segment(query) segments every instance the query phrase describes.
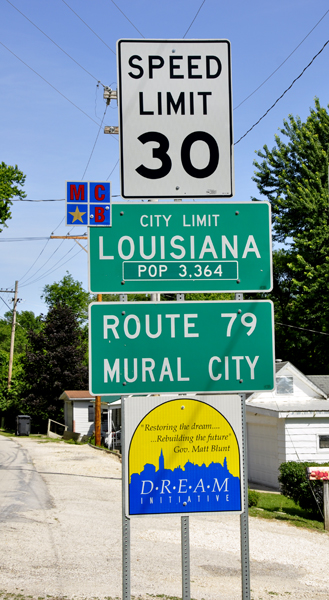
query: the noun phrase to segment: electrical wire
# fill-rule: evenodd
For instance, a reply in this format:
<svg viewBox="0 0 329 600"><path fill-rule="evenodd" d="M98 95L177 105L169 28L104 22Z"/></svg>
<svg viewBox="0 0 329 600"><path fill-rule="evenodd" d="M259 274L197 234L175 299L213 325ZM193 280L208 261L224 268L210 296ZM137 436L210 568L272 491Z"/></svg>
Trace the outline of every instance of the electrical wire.
<svg viewBox="0 0 329 600"><path fill-rule="evenodd" d="M201 10L201 9L205 3L206 0L203 0L199 8L190 25L185 33L183 37L183 39L185 38L188 32L192 26L198 15Z"/></svg>
<svg viewBox="0 0 329 600"><path fill-rule="evenodd" d="M0 242L21 242L32 241L49 240L49 237L22 237L20 238L0 238Z"/></svg>
<svg viewBox="0 0 329 600"><path fill-rule="evenodd" d="M111 0L112 4L114 4L116 7L127 20L141 36L145 39L145 37L138 29L134 24L127 16L119 7L114 1L115 0Z"/></svg>
<svg viewBox="0 0 329 600"><path fill-rule="evenodd" d="M116 52L112 50L104 40L87 24L69 5L65 0L62 0L62 1L76 16L79 20L83 22L86 27L106 46L115 56L116 54Z"/></svg>
<svg viewBox="0 0 329 600"><path fill-rule="evenodd" d="M61 247L63 244L65 240L63 239L59 245L56 248L47 260L25 281L24 285L26 285L26 282L33 278L52 258ZM63 259L62 258L65 258L65 256L61 258L55 264L58 264L59 261Z"/></svg>
<svg viewBox="0 0 329 600"><path fill-rule="evenodd" d="M59 264L59 262L66 258L67 255L71 253L74 247L74 246L60 258L58 260L53 266L48 268L45 272L41 274L36 279L32 279L37 275L37 274L49 261L52 257L60 248L64 241L63 239L62 241L53 253L39 269L24 282L25 283L20 286L22 287L33 284L49 274L53 268L54 267ZM31 279L34 281L28 281Z"/></svg>
<svg viewBox="0 0 329 600"><path fill-rule="evenodd" d="M54 269L55 268L50 269L35 280L34 280L29 283L25 283L20 287L24 287L28 285L31 285L39 281L45 277L49 275L63 266L68 262L77 256L82 250L82 248L79 248L78 252L71 257L66 261L58 266L58 267ZM66 256L73 250L73 246L72 248L66 255ZM61 257L64 258L66 257ZM54 263L57 264L59 263Z"/></svg>
<svg viewBox="0 0 329 600"><path fill-rule="evenodd" d="M108 105L106 104L105 110L100 124L99 128L94 144L90 155L86 166L84 172L82 176L82 181L84 178L86 173L92 157L93 153L99 137L100 131L101 131L104 120L106 114L107 108Z"/></svg>
<svg viewBox="0 0 329 600"><path fill-rule="evenodd" d="M106 180L107 181L108 181L114 171L117 166L119 162L119 159L118 159L109 175ZM118 197L116 196L111 196L114 197Z"/></svg>
<svg viewBox="0 0 329 600"><path fill-rule="evenodd" d="M12 309L2 297L0 295L0 298L9 309L11 312L12 310Z"/></svg>
<svg viewBox="0 0 329 600"><path fill-rule="evenodd" d="M44 251L46 247L50 240L50 238L48 238L45 245L43 247L39 254L33 263L26 272L26 273L19 279L20 285L22 281L33 267Z"/></svg>
<svg viewBox="0 0 329 600"><path fill-rule="evenodd" d="M276 321L275 324L300 330L306 331L323 335L329 336L329 333L319 331L305 328L282 323Z"/></svg>
<svg viewBox="0 0 329 600"><path fill-rule="evenodd" d="M41 75L31 67L17 55L4 44L0 40L0 44L21 62L46 83L59 94L82 113L92 121L99 127L99 123L96 121L85 112L68 98L54 86Z"/></svg>
<svg viewBox="0 0 329 600"><path fill-rule="evenodd" d="M232 110L236 110L243 104L259 90L276 72L280 69L304 42L315 29L324 18L329 12L329 8L325 13L315 25L302 40L295 48L286 58L268 77L252 92L242 101Z"/></svg>
<svg viewBox="0 0 329 600"><path fill-rule="evenodd" d="M13 4L10 0L6 0L8 4L9 4L28 21L40 32L60 50L78 66L90 76L104 87L105 87L103 83L91 73L86 69L60 46L49 36L29 18Z"/></svg>
<svg viewBox="0 0 329 600"><path fill-rule="evenodd" d="M65 198L50 198L39 200L31 200L27 198L12 198L11 197L10 202L64 202L65 200Z"/></svg>
<svg viewBox="0 0 329 600"><path fill-rule="evenodd" d="M299 75L296 77L290 85L273 104L258 120L244 135L240 137L234 145L236 145L254 129L267 115L284 96L293 86L296 81L301 78L307 69L311 66L314 61L322 52L329 42L328 39L320 50L312 59Z"/></svg>

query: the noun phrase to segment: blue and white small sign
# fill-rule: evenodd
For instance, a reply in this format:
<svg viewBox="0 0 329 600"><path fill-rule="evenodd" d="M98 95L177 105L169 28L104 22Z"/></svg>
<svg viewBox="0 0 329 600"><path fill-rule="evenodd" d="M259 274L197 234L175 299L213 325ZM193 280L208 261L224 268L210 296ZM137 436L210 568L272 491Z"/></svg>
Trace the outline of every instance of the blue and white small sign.
<svg viewBox="0 0 329 600"><path fill-rule="evenodd" d="M111 186L110 182L71 182L66 182L66 225L71 226L111 226Z"/></svg>

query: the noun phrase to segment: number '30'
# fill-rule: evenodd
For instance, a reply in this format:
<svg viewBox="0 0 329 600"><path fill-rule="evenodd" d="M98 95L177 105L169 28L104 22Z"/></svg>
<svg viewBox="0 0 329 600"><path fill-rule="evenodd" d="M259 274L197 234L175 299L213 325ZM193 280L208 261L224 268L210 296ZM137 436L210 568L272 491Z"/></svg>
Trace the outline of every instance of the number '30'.
<svg viewBox="0 0 329 600"><path fill-rule="evenodd" d="M211 176L217 168L219 161L219 149L216 140L209 133L201 131L197 131L188 135L183 141L181 148L181 162L184 169L187 174L197 179L201 179ZM163 133L152 131L142 134L137 139L143 144L150 142L155 142L159 144L157 148L153 148L152 153L152 157L161 160L161 167L151 169L142 164L135 170L143 177L149 179L160 179L168 175L172 167L172 162L168 152L170 144L168 139ZM191 159L191 149L194 143L202 140L208 146L209 152L209 160L207 165L202 168L198 168L193 165Z"/></svg>

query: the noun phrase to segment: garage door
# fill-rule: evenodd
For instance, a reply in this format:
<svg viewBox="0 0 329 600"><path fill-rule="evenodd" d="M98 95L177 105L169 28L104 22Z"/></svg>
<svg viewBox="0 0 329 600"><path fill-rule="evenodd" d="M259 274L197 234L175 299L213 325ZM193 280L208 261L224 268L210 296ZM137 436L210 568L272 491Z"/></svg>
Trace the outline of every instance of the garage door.
<svg viewBox="0 0 329 600"><path fill-rule="evenodd" d="M247 426L248 476L248 480L272 487L278 488L278 443L277 426L251 424L250 422Z"/></svg>

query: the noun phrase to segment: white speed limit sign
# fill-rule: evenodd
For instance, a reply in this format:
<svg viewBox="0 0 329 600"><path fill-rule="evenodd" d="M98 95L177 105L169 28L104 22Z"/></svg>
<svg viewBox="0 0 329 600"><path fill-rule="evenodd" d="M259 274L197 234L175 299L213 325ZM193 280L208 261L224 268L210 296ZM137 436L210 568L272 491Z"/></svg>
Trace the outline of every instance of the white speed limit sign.
<svg viewBox="0 0 329 600"><path fill-rule="evenodd" d="M119 121L121 172L121 195L126 198L205 198L232 197L234 193L232 106L230 44L227 40L119 40L117 44Z"/></svg>

